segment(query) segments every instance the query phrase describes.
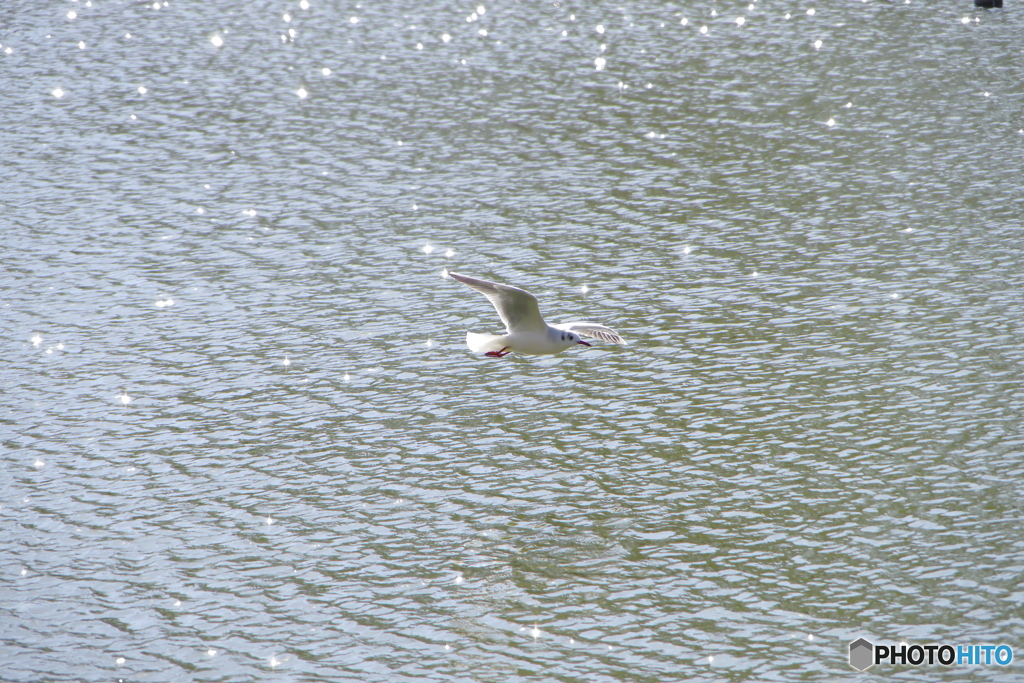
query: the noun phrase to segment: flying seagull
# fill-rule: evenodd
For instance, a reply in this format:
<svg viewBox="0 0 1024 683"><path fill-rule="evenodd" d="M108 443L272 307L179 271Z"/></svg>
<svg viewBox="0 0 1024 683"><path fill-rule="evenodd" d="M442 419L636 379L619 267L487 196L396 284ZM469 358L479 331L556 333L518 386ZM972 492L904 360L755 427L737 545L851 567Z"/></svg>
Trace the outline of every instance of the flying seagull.
<svg viewBox="0 0 1024 683"><path fill-rule="evenodd" d="M513 352L536 355L555 354L576 345L592 346L588 342L581 340L581 335L617 344L627 344L615 331L601 324L589 322L571 322L548 325L540 314L537 299L531 294L519 288L449 272L449 276L482 293L493 305L506 328L506 335L467 333L466 343L471 351L493 357L500 358Z"/></svg>

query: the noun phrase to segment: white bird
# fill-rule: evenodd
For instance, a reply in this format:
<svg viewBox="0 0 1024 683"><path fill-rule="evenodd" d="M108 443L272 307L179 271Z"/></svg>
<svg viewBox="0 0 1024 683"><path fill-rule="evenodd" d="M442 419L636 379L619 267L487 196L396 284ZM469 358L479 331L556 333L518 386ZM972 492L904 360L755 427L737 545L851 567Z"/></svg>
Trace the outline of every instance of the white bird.
<svg viewBox="0 0 1024 683"><path fill-rule="evenodd" d="M506 328L505 335L467 333L466 343L470 350L487 356L500 358L513 352L538 355L555 354L576 345L592 346L580 338L580 334L617 344L627 344L615 331L601 324L590 322L568 322L549 326L540 315L537 299L530 293L518 288L449 272L451 277L484 294L493 305Z"/></svg>

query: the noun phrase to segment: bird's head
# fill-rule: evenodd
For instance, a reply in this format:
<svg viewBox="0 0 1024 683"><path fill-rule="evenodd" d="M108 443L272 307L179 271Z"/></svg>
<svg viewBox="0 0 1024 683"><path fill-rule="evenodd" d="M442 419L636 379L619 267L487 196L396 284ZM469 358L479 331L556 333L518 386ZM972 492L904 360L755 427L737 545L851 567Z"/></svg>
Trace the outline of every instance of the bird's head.
<svg viewBox="0 0 1024 683"><path fill-rule="evenodd" d="M566 345L566 348L579 344L589 347L592 345L587 342L583 341L577 334L563 330L559 332L561 341Z"/></svg>

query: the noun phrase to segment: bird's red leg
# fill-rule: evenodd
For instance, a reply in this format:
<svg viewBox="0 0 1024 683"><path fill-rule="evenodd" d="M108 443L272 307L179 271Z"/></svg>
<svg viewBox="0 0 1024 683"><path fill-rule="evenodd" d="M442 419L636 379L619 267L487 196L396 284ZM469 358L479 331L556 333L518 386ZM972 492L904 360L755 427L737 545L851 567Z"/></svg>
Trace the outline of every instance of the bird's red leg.
<svg viewBox="0 0 1024 683"><path fill-rule="evenodd" d="M497 358L501 358L511 353L511 351L507 351L508 347L507 346L498 351L491 351L484 354L485 356Z"/></svg>

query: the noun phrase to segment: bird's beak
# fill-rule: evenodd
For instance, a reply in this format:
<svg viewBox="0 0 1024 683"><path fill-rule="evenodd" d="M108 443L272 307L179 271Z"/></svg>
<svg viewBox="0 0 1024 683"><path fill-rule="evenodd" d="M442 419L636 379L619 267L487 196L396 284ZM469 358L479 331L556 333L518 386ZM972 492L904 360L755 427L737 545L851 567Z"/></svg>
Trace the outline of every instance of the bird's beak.
<svg viewBox="0 0 1024 683"><path fill-rule="evenodd" d="M583 345L589 347L591 347L591 344L581 340L577 342L579 343L577 344Z"/></svg>

